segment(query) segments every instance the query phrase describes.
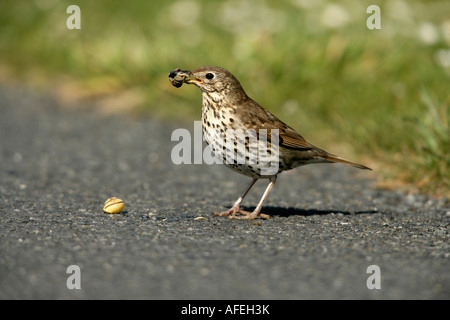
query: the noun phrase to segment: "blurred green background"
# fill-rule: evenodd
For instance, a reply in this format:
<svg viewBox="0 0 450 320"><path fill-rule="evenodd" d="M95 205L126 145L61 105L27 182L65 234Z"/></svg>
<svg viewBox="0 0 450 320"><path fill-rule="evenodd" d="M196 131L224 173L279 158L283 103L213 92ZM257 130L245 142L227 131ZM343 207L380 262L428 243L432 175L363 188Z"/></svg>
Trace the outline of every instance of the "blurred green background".
<svg viewBox="0 0 450 320"><path fill-rule="evenodd" d="M248 0L215 1L211 0L144 1L40 0L28 1L0 0L0 80L4 83L16 83L51 92L66 102L94 99L111 111L148 112L162 118L188 120L187 127L200 118L201 94L195 87L173 88L168 81L168 72L176 68L191 69L206 65L222 66L235 74L250 96L297 130L312 143L347 158L373 166L382 186L398 187L398 183L438 195L450 195L450 110L450 1L356 0L349 1L305 0L272 1ZM81 30L69 30L65 23L70 16L65 9L73 3L81 8ZM371 14L365 12L370 5L378 5L381 10L381 30L369 30L365 22Z"/></svg>

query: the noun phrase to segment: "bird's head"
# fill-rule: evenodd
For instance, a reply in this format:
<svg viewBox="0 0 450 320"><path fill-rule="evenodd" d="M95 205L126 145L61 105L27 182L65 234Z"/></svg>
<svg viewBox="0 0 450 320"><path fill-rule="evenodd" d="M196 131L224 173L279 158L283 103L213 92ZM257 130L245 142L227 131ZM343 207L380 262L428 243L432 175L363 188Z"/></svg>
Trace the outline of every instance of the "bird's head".
<svg viewBox="0 0 450 320"><path fill-rule="evenodd" d="M169 77L172 84L176 87L181 87L183 83L194 84L204 93L211 93L226 94L231 91L237 92L234 90L243 91L239 82L232 73L222 68L213 66L205 66L192 71L177 69L169 73Z"/></svg>

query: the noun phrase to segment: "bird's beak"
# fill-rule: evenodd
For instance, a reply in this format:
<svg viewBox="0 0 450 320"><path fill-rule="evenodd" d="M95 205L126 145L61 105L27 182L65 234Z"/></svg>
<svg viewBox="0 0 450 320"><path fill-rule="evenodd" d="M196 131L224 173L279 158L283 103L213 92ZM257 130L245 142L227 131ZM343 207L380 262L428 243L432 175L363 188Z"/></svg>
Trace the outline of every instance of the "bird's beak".
<svg viewBox="0 0 450 320"><path fill-rule="evenodd" d="M203 80L197 77L190 75L188 79L185 80L186 83L191 84L199 83L203 83Z"/></svg>
<svg viewBox="0 0 450 320"><path fill-rule="evenodd" d="M184 83L191 84L199 83L203 83L203 82L200 78L193 76L191 71L186 70L182 70L178 68L169 73L169 77L172 84L176 87L182 87L180 86Z"/></svg>

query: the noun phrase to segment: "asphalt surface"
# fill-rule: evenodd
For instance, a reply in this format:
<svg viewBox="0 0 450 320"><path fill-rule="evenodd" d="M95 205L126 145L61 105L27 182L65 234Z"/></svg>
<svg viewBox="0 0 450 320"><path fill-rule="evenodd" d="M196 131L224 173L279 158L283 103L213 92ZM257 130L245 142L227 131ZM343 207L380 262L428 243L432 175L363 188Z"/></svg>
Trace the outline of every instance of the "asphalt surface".
<svg viewBox="0 0 450 320"><path fill-rule="evenodd" d="M72 108L63 107L47 96L23 90L1 87L0 96L0 299L336 299L450 299L450 249L449 240L450 200L376 189L371 179L378 173L362 171L341 165L311 165L281 174L262 211L273 216L271 220L238 221L211 216L212 212L229 208L249 182L248 178L219 165L173 165L170 152L176 143L170 140L173 129L184 127L192 131L193 124L169 124L151 117L136 118L120 115L102 115L90 104ZM107 216L102 211L104 201L112 196L121 197L126 202L125 213ZM266 181L259 181L242 204L248 210L256 205L266 185ZM368 289L366 282L370 275L366 270L371 264L379 267L381 289ZM67 268L73 264L79 267L81 289L69 289ZM203 216L207 220L194 220Z"/></svg>

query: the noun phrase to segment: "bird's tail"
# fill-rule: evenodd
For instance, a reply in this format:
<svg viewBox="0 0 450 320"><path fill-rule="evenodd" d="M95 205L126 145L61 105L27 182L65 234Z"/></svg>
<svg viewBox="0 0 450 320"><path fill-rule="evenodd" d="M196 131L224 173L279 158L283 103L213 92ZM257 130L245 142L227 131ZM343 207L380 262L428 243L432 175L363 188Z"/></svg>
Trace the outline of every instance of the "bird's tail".
<svg viewBox="0 0 450 320"><path fill-rule="evenodd" d="M360 169L368 170L372 170L372 169L368 167L361 164L356 163L351 161L346 160L337 156L331 154L327 154L327 155L321 157L324 159L331 162L348 164Z"/></svg>

